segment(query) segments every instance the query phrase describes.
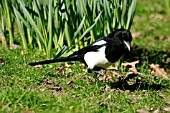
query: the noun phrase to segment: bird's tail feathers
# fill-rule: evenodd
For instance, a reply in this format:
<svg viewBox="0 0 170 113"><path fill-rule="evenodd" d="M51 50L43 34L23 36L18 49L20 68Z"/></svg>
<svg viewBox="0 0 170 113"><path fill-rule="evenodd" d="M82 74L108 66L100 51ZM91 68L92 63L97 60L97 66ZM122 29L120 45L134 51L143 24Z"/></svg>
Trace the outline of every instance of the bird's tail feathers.
<svg viewBox="0 0 170 113"><path fill-rule="evenodd" d="M40 65L53 63L57 62L61 62L74 61L79 61L82 59L80 57L74 56L68 56L70 57L65 57L56 59L48 60L37 62L33 62L28 64L31 66Z"/></svg>

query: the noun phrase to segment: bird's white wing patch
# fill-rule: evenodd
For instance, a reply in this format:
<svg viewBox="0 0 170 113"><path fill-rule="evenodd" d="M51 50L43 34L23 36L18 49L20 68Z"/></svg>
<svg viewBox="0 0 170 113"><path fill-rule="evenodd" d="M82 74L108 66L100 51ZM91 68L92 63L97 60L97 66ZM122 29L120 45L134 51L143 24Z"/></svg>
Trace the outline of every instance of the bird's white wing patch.
<svg viewBox="0 0 170 113"><path fill-rule="evenodd" d="M93 69L95 67L99 67L106 68L112 64L106 59L105 54L105 50L106 46L104 46L102 47L96 52L87 52L84 57L84 59L86 63L87 64L89 69ZM99 43L102 44L100 43L104 44L103 40L102 42Z"/></svg>
<svg viewBox="0 0 170 113"><path fill-rule="evenodd" d="M101 45L106 44L106 41L102 40L98 41L91 45Z"/></svg>

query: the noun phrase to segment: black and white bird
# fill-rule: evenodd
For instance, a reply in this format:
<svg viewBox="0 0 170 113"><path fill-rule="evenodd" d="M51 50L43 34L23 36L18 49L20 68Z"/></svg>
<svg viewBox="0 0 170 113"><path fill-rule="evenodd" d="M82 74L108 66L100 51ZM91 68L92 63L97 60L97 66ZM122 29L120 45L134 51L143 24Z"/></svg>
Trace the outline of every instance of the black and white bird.
<svg viewBox="0 0 170 113"><path fill-rule="evenodd" d="M30 63L28 64L32 66L39 65L52 63L59 62L76 61L80 61L84 63L85 63L88 68L88 72L95 72L100 70L101 69L105 69L120 59L120 57L124 54L126 50L130 51L131 48L130 44L132 40L132 36L129 30L125 29L118 29L114 31L107 36L99 39L94 42L91 44L75 52L67 57L60 58L56 59L48 60L37 62Z"/></svg>

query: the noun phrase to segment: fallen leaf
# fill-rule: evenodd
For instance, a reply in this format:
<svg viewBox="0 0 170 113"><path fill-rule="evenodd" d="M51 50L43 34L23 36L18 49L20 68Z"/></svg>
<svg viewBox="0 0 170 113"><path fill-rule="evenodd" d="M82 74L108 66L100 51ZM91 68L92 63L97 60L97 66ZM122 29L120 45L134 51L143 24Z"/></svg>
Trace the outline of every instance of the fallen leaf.
<svg viewBox="0 0 170 113"><path fill-rule="evenodd" d="M125 80L128 80L133 78L137 76L138 74L139 73L129 72L127 74L126 72Z"/></svg>
<svg viewBox="0 0 170 113"><path fill-rule="evenodd" d="M85 65L86 64L82 63L78 65L81 67L84 67Z"/></svg>
<svg viewBox="0 0 170 113"><path fill-rule="evenodd" d="M130 66L129 70L130 68L130 72L131 70L134 74L138 74L138 72L136 68L136 64L140 62L139 61L138 59L137 61L131 62L122 63L123 66L125 67Z"/></svg>
<svg viewBox="0 0 170 113"><path fill-rule="evenodd" d="M151 14L149 17L150 19L161 20L166 19L164 18L166 17L161 14Z"/></svg>
<svg viewBox="0 0 170 113"><path fill-rule="evenodd" d="M66 70L70 69L71 65L70 65L66 63L65 65L66 69Z"/></svg>
<svg viewBox="0 0 170 113"><path fill-rule="evenodd" d="M169 76L164 70L165 69L160 68L158 64L149 64L150 68L152 69L154 74L157 76L161 76L166 79L168 79L168 75Z"/></svg>
<svg viewBox="0 0 170 113"><path fill-rule="evenodd" d="M62 66L58 66L60 67L57 67L56 72L56 74L60 73L64 68Z"/></svg>
<svg viewBox="0 0 170 113"><path fill-rule="evenodd" d="M132 32L132 37L135 38L141 38L142 36L141 32Z"/></svg>
<svg viewBox="0 0 170 113"><path fill-rule="evenodd" d="M170 105L170 102L167 102L168 105Z"/></svg>
<svg viewBox="0 0 170 113"><path fill-rule="evenodd" d="M104 81L112 79L112 75L111 77L107 72L107 74L103 74L103 77L99 77L98 80L100 81Z"/></svg>
<svg viewBox="0 0 170 113"><path fill-rule="evenodd" d="M148 111L141 109L137 110L138 113L150 113Z"/></svg>
<svg viewBox="0 0 170 113"><path fill-rule="evenodd" d="M73 81L69 81L68 84L71 88L74 88L75 87L75 83Z"/></svg>
<svg viewBox="0 0 170 113"><path fill-rule="evenodd" d="M165 36L162 35L154 37L159 40L165 40L170 39L170 36Z"/></svg>
<svg viewBox="0 0 170 113"><path fill-rule="evenodd" d="M106 84L104 87L104 91L106 91L110 90L110 87Z"/></svg>
<svg viewBox="0 0 170 113"><path fill-rule="evenodd" d="M25 113L33 113L31 111L27 110L23 110L20 112Z"/></svg>
<svg viewBox="0 0 170 113"><path fill-rule="evenodd" d="M83 72L87 73L88 72L87 69L82 69Z"/></svg>
<svg viewBox="0 0 170 113"><path fill-rule="evenodd" d="M165 107L167 108L163 108L162 110L168 112L170 111L170 107Z"/></svg>
<svg viewBox="0 0 170 113"><path fill-rule="evenodd" d="M153 113L160 113L160 109L155 109L157 110L153 111Z"/></svg>
<svg viewBox="0 0 170 113"><path fill-rule="evenodd" d="M53 81L51 80L46 79L42 81L47 85L53 84Z"/></svg>
<svg viewBox="0 0 170 113"><path fill-rule="evenodd" d="M13 49L15 49L19 47L19 45L15 44L14 44L10 47L11 51Z"/></svg>
<svg viewBox="0 0 170 113"><path fill-rule="evenodd" d="M120 78L122 76L118 74L118 71L114 70L112 72L116 78Z"/></svg>
<svg viewBox="0 0 170 113"><path fill-rule="evenodd" d="M61 91L61 88L59 84L55 84L52 88L49 88L52 90Z"/></svg>

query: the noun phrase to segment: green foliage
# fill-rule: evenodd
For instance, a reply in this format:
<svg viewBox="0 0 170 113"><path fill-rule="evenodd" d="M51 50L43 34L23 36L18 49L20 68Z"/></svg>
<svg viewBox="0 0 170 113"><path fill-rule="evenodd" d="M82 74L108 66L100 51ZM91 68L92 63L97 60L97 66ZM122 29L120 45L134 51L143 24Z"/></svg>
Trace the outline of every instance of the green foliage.
<svg viewBox="0 0 170 113"><path fill-rule="evenodd" d="M166 11L168 14L170 11L170 0L163 0L165 1Z"/></svg>
<svg viewBox="0 0 170 113"><path fill-rule="evenodd" d="M9 33L10 39L9 40L11 46L13 42L12 34L10 35L15 30L11 28L14 22L16 23L20 36L22 43L24 49L27 50L28 47L33 48L37 46L40 50L45 52L48 59L51 57L51 52L52 48L55 48L56 54L58 56L60 55L65 56L70 54L74 51L87 45L99 38L105 36L111 32L115 29L124 27L122 28L130 29L133 19L135 11L136 5L137 0L94 0L71 0L73 1L67 0L32 0L34 1L17 0L9 5L9 4L12 1L10 0L1 1L1 6L5 7L8 21L8 25L11 30ZM11 22L11 18L15 20L12 24ZM4 21L4 19L1 20Z"/></svg>
<svg viewBox="0 0 170 113"><path fill-rule="evenodd" d="M13 14L12 10L13 11L10 5L11 3L12 5L12 1L6 0L1 0L0 3L0 21L1 25L0 27L1 27L0 31L1 31L3 36L7 38L8 36L8 41L10 46L14 45L13 44L14 34L14 18ZM3 41L7 42L6 41L5 38ZM5 44L6 46L6 43L2 43Z"/></svg>

